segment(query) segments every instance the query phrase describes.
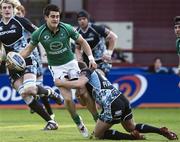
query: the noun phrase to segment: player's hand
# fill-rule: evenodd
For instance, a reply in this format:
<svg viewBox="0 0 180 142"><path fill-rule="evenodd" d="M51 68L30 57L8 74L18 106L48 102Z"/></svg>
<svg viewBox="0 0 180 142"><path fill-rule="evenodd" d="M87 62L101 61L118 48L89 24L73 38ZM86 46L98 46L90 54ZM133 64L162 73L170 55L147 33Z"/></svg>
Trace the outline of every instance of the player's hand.
<svg viewBox="0 0 180 142"><path fill-rule="evenodd" d="M111 57L113 53L113 50L105 50L105 51L102 57L103 60L109 62L111 61Z"/></svg>
<svg viewBox="0 0 180 142"><path fill-rule="evenodd" d="M89 63L89 68L94 70L95 69L97 68L97 65L95 61L94 60L90 60Z"/></svg>
<svg viewBox="0 0 180 142"><path fill-rule="evenodd" d="M104 54L102 57L103 60L107 62L110 62L111 60L111 55L107 54Z"/></svg>
<svg viewBox="0 0 180 142"><path fill-rule="evenodd" d="M14 67L13 63L12 63L7 60L6 61L6 66L9 70L13 70L14 68Z"/></svg>

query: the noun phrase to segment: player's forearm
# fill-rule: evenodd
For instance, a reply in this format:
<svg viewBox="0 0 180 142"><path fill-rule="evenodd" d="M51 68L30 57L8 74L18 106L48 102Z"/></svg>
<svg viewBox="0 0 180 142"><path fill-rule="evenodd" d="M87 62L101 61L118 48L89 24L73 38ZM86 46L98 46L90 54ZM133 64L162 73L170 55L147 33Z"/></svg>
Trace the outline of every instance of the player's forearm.
<svg viewBox="0 0 180 142"><path fill-rule="evenodd" d="M80 49L80 47L76 47L75 50L76 59L79 61L83 60L82 59L81 47Z"/></svg>
<svg viewBox="0 0 180 142"><path fill-rule="evenodd" d="M84 40L81 45L81 46L83 49L83 50L87 56L93 55L92 54L92 52L90 47L86 40Z"/></svg>
<svg viewBox="0 0 180 142"><path fill-rule="evenodd" d="M31 53L33 51L34 47L30 45L27 45L25 49L24 47L24 49L20 51L20 55L24 58L28 57Z"/></svg>
<svg viewBox="0 0 180 142"><path fill-rule="evenodd" d="M81 87L85 85L85 81L81 80L78 79L78 80L71 81L65 80L56 79L55 81L55 85L59 87L64 87L70 89L78 89L83 88Z"/></svg>
<svg viewBox="0 0 180 142"><path fill-rule="evenodd" d="M110 32L107 37L106 40L108 41L109 47L108 45L108 50L114 51L113 50L114 48L118 37L117 36L116 34L111 31Z"/></svg>

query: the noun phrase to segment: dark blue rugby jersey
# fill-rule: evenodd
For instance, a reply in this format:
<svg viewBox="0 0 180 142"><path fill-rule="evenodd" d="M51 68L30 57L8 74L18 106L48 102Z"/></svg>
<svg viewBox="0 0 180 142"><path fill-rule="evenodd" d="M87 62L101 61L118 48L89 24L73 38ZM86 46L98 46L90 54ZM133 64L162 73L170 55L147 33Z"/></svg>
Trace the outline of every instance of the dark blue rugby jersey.
<svg viewBox="0 0 180 142"><path fill-rule="evenodd" d="M34 27L33 24L26 19L21 17L19 17L15 16L11 18L7 24L5 24L1 19L0 24L0 43L1 41L4 46L7 54L10 51L14 51L18 52L23 49L26 45L28 43L26 34L24 34L28 32L32 33L35 29L35 25Z"/></svg>
<svg viewBox="0 0 180 142"><path fill-rule="evenodd" d="M85 31L83 30L79 27L78 26L77 30L88 43L90 46L92 50L93 55L95 59L96 60L100 60L103 55L104 52L106 48L105 41L106 36L107 38L107 34L104 26L100 25L95 25L91 23L89 23L87 29ZM89 61L86 55L84 53L83 55L83 59L88 65Z"/></svg>

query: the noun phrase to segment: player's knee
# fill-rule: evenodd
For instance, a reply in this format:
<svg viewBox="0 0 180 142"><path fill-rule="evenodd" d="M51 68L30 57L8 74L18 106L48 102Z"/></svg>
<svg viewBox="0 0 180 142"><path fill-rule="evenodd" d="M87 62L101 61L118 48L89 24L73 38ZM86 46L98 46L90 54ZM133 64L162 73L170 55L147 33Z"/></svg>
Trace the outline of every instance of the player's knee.
<svg viewBox="0 0 180 142"><path fill-rule="evenodd" d="M95 131L94 133L94 137L97 139L103 139L104 133L99 133Z"/></svg>
<svg viewBox="0 0 180 142"><path fill-rule="evenodd" d="M135 128L134 126L128 126L130 127L126 127L125 129L127 132L131 132L136 129Z"/></svg>
<svg viewBox="0 0 180 142"><path fill-rule="evenodd" d="M30 87L25 87L24 90L24 94L26 94L28 96L33 96L37 95L37 90L36 86L28 86Z"/></svg>
<svg viewBox="0 0 180 142"><path fill-rule="evenodd" d="M126 131L129 132L133 132L131 131L135 130L136 125L133 123L125 123L123 126Z"/></svg>
<svg viewBox="0 0 180 142"><path fill-rule="evenodd" d="M21 95L24 101L27 105L31 104L32 100L33 102L34 97L33 96L29 96L24 93L21 94Z"/></svg>
<svg viewBox="0 0 180 142"><path fill-rule="evenodd" d="M68 97L64 98L64 100L65 104L69 106L70 105L73 103L72 99Z"/></svg>

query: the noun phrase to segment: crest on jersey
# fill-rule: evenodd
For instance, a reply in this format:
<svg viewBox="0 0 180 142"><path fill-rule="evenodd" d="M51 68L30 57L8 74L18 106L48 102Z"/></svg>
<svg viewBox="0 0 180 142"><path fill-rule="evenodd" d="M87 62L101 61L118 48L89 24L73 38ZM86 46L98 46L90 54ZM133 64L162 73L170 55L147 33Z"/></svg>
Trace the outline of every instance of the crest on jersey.
<svg viewBox="0 0 180 142"><path fill-rule="evenodd" d="M51 37L49 35L45 35L44 38L44 40L47 40Z"/></svg>
<svg viewBox="0 0 180 142"><path fill-rule="evenodd" d="M1 27L0 25L0 31L4 30L3 29L2 25Z"/></svg>

